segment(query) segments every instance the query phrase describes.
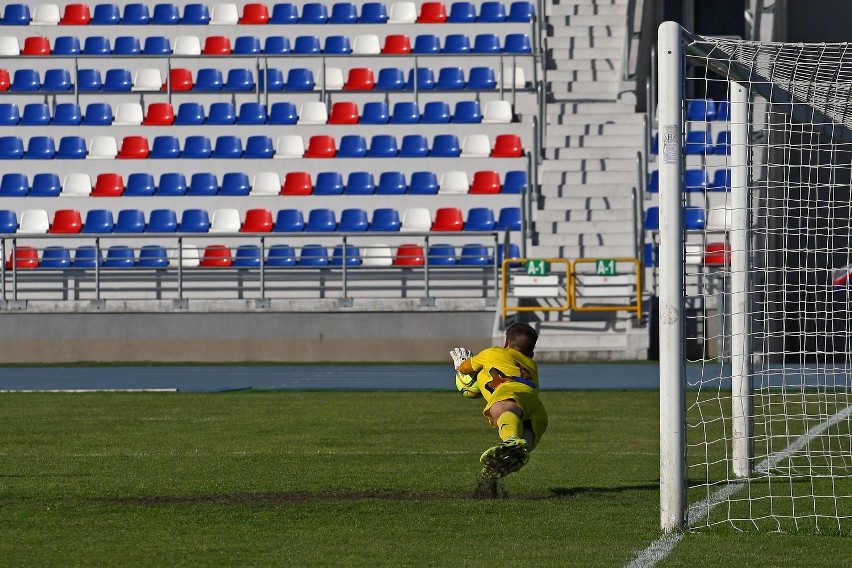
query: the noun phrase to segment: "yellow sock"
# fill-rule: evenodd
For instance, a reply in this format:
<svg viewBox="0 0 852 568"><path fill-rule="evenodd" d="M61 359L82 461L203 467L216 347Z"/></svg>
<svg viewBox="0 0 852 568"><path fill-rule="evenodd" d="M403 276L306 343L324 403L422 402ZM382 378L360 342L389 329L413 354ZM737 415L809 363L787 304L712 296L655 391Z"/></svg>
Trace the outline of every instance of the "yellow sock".
<svg viewBox="0 0 852 568"><path fill-rule="evenodd" d="M511 437L521 437L523 433L523 427L521 419L514 412L508 411L500 415L497 420L498 434L503 441L504 441Z"/></svg>

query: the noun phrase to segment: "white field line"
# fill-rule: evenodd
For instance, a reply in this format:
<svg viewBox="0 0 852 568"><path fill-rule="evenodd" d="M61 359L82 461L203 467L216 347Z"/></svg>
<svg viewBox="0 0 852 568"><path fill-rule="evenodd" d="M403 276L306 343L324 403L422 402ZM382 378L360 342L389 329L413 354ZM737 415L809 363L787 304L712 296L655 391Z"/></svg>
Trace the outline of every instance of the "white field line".
<svg viewBox="0 0 852 568"><path fill-rule="evenodd" d="M852 404L819 424L813 427L790 444L785 449L770 455L756 466L755 470L759 472L766 472L804 447L813 439L852 414ZM626 568L651 568L667 557L684 536L682 532L664 534L651 544L630 562L626 564ZM709 497L692 505L688 510L687 514L688 524L692 525L697 520L706 517L715 506L726 501L734 494L747 485L745 480L731 480L726 485L715 492Z"/></svg>

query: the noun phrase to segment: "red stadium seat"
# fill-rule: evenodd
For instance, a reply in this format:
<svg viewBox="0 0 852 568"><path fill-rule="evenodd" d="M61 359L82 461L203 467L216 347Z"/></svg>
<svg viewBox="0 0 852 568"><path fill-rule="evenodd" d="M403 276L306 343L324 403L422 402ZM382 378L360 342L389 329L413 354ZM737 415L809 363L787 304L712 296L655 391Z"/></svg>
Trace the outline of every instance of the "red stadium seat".
<svg viewBox="0 0 852 568"><path fill-rule="evenodd" d="M499 174L495 171L479 171L474 173L473 180L470 189L470 194L498 194L501 190L501 186Z"/></svg>
<svg viewBox="0 0 852 568"><path fill-rule="evenodd" d="M357 106L354 102L344 101L333 103L332 109L328 120L328 124L357 124L360 119Z"/></svg>
<svg viewBox="0 0 852 568"><path fill-rule="evenodd" d="M25 38L23 47L21 51L21 55L34 56L41 56L50 55L51 52L50 41L47 37L39 36L33 36Z"/></svg>
<svg viewBox="0 0 852 568"><path fill-rule="evenodd" d="M53 222L48 232L59 234L73 234L80 233L82 229L82 221L80 212L77 210L65 209L55 211Z"/></svg>
<svg viewBox="0 0 852 568"><path fill-rule="evenodd" d="M447 13L446 6L441 2L424 2L421 7L420 14L417 20L418 23L445 23L447 20Z"/></svg>
<svg viewBox="0 0 852 568"><path fill-rule="evenodd" d="M387 36L386 35L384 46L382 52L386 54L411 54L411 44L408 36L403 34L392 34Z"/></svg>
<svg viewBox="0 0 852 568"><path fill-rule="evenodd" d="M348 73L347 80L343 87L344 90L373 90L375 86L375 82L372 69L368 68L351 68Z"/></svg>
<svg viewBox="0 0 852 568"><path fill-rule="evenodd" d="M249 25L258 25L267 24L269 20L269 14L266 4L258 3L249 3L244 6L242 15L239 21L240 24Z"/></svg>
<svg viewBox="0 0 852 568"><path fill-rule="evenodd" d="M169 87L173 92L184 91L191 91L193 87L193 79L191 71L185 68L173 68L169 70L169 76L165 85L164 83L163 90L166 91Z"/></svg>
<svg viewBox="0 0 852 568"><path fill-rule="evenodd" d="M171 104L166 102L158 102L156 103L152 103L148 106L147 113L143 121L143 125L158 125L165 126L172 125L175 120L174 110Z"/></svg>
<svg viewBox="0 0 852 568"><path fill-rule="evenodd" d="M7 271L13 268L12 258L16 259L13 266L17 269L30 269L37 268L39 265L38 250L31 246L19 246L10 253L10 254L5 266Z"/></svg>
<svg viewBox="0 0 852 568"><path fill-rule="evenodd" d="M149 147L147 138L143 136L128 136L123 139L120 151L118 153L117 158L122 159L146 159L149 154Z"/></svg>
<svg viewBox="0 0 852 568"><path fill-rule="evenodd" d="M228 267L233 264L233 260L230 248L228 246L221 244L211 244L206 247L202 258L200 262L200 266L205 267Z"/></svg>
<svg viewBox="0 0 852 568"><path fill-rule="evenodd" d="M707 266L725 266L730 265L731 257L731 252L730 247L727 243L721 242L711 242L706 245L705 249L704 264Z"/></svg>
<svg viewBox="0 0 852 568"><path fill-rule="evenodd" d="M88 25L91 19L90 10L88 4L67 4L65 8L63 15L59 23L61 25Z"/></svg>
<svg viewBox="0 0 852 568"><path fill-rule="evenodd" d="M519 136L514 134L503 134L497 136L491 153L491 157L520 157L524 155L522 144Z"/></svg>
<svg viewBox="0 0 852 568"><path fill-rule="evenodd" d="M264 209L251 209L246 212L245 221L241 228L241 232L249 232L264 233L272 231L273 225L273 218L270 210Z"/></svg>
<svg viewBox="0 0 852 568"><path fill-rule="evenodd" d="M309 173L305 172L290 172L285 175L285 180L282 186L280 194L283 195L311 195L313 188L311 177Z"/></svg>
<svg viewBox="0 0 852 568"><path fill-rule="evenodd" d="M397 249L396 254L393 260L393 264L399 266L423 266L425 263L425 257L423 247L419 245L407 243L408 244L401 244Z"/></svg>
<svg viewBox="0 0 852 568"><path fill-rule="evenodd" d="M310 137L308 145L304 155L305 158L332 158L335 156L336 152L335 142L333 137L325 135L319 135Z"/></svg>
<svg viewBox="0 0 852 568"><path fill-rule="evenodd" d="M203 55L229 55L232 51L230 41L227 36L210 36L206 38L202 52Z"/></svg>
<svg viewBox="0 0 852 568"><path fill-rule="evenodd" d="M432 226L432 231L461 231L464 226L464 220L463 215L460 209L453 207L444 207L437 210L435 216L435 220Z"/></svg>
<svg viewBox="0 0 852 568"><path fill-rule="evenodd" d="M10 76L8 70L4 69L0 69L0 92L4 92L9 90L11 82Z"/></svg>
<svg viewBox="0 0 852 568"><path fill-rule="evenodd" d="M124 184L121 175L114 173L102 173L97 176L95 185L90 196L101 197L117 197L123 195L124 191Z"/></svg>

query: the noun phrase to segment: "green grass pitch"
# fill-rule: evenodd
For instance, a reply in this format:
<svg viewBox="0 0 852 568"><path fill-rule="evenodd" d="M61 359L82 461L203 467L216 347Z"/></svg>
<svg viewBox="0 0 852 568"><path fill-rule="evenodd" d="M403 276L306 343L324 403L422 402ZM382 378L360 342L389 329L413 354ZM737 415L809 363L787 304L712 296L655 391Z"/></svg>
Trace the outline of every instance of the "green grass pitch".
<svg viewBox="0 0 852 568"><path fill-rule="evenodd" d="M551 415L551 427L526 467L503 481L504 499L473 498L479 453L498 440L480 413L481 403L448 392L242 392L222 394L3 394L0 403L0 564L7 566L172 566L195 565L320 566L622 566L658 537L658 405L656 392L546 392L541 395ZM845 566L849 557L848 537L741 533L723 527L688 536L660 566L791 566Z"/></svg>

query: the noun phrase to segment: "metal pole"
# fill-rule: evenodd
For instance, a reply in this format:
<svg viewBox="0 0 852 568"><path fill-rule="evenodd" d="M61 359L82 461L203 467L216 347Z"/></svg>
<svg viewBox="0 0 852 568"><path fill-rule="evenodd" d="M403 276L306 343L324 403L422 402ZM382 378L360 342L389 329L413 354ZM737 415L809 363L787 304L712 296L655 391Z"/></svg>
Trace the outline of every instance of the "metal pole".
<svg viewBox="0 0 852 568"><path fill-rule="evenodd" d="M6 239L0 239L0 300L5 303L6 301L6 270L5 266L6 252Z"/></svg>
<svg viewBox="0 0 852 568"><path fill-rule="evenodd" d="M95 299L96 301L100 300L100 261L101 257L100 238L95 238Z"/></svg>
<svg viewBox="0 0 852 568"><path fill-rule="evenodd" d="M260 295L262 300L265 300L266 296L265 283L265 260L266 256L265 249L265 237L261 237L260 240Z"/></svg>
<svg viewBox="0 0 852 568"><path fill-rule="evenodd" d="M183 300L183 259L184 261L183 248L182 244L183 242L182 237L178 237L178 300Z"/></svg>
<svg viewBox="0 0 852 568"><path fill-rule="evenodd" d="M660 321L659 325L660 347L660 510L661 528L666 532L682 528L685 521L685 458L684 405L683 290L682 200L681 189L682 165L682 90L683 64L681 34L681 27L676 22L665 22L659 26L658 43L659 47L660 87L659 97L660 139L659 165L660 177Z"/></svg>
<svg viewBox="0 0 852 568"><path fill-rule="evenodd" d="M752 438L752 421L753 409L751 371L750 321L748 292L751 288L749 265L750 254L748 229L749 207L748 166L748 90L743 84L731 82L731 228L729 235L731 250L731 353L732 375L732 440L733 472L738 477L750 476L753 455Z"/></svg>

